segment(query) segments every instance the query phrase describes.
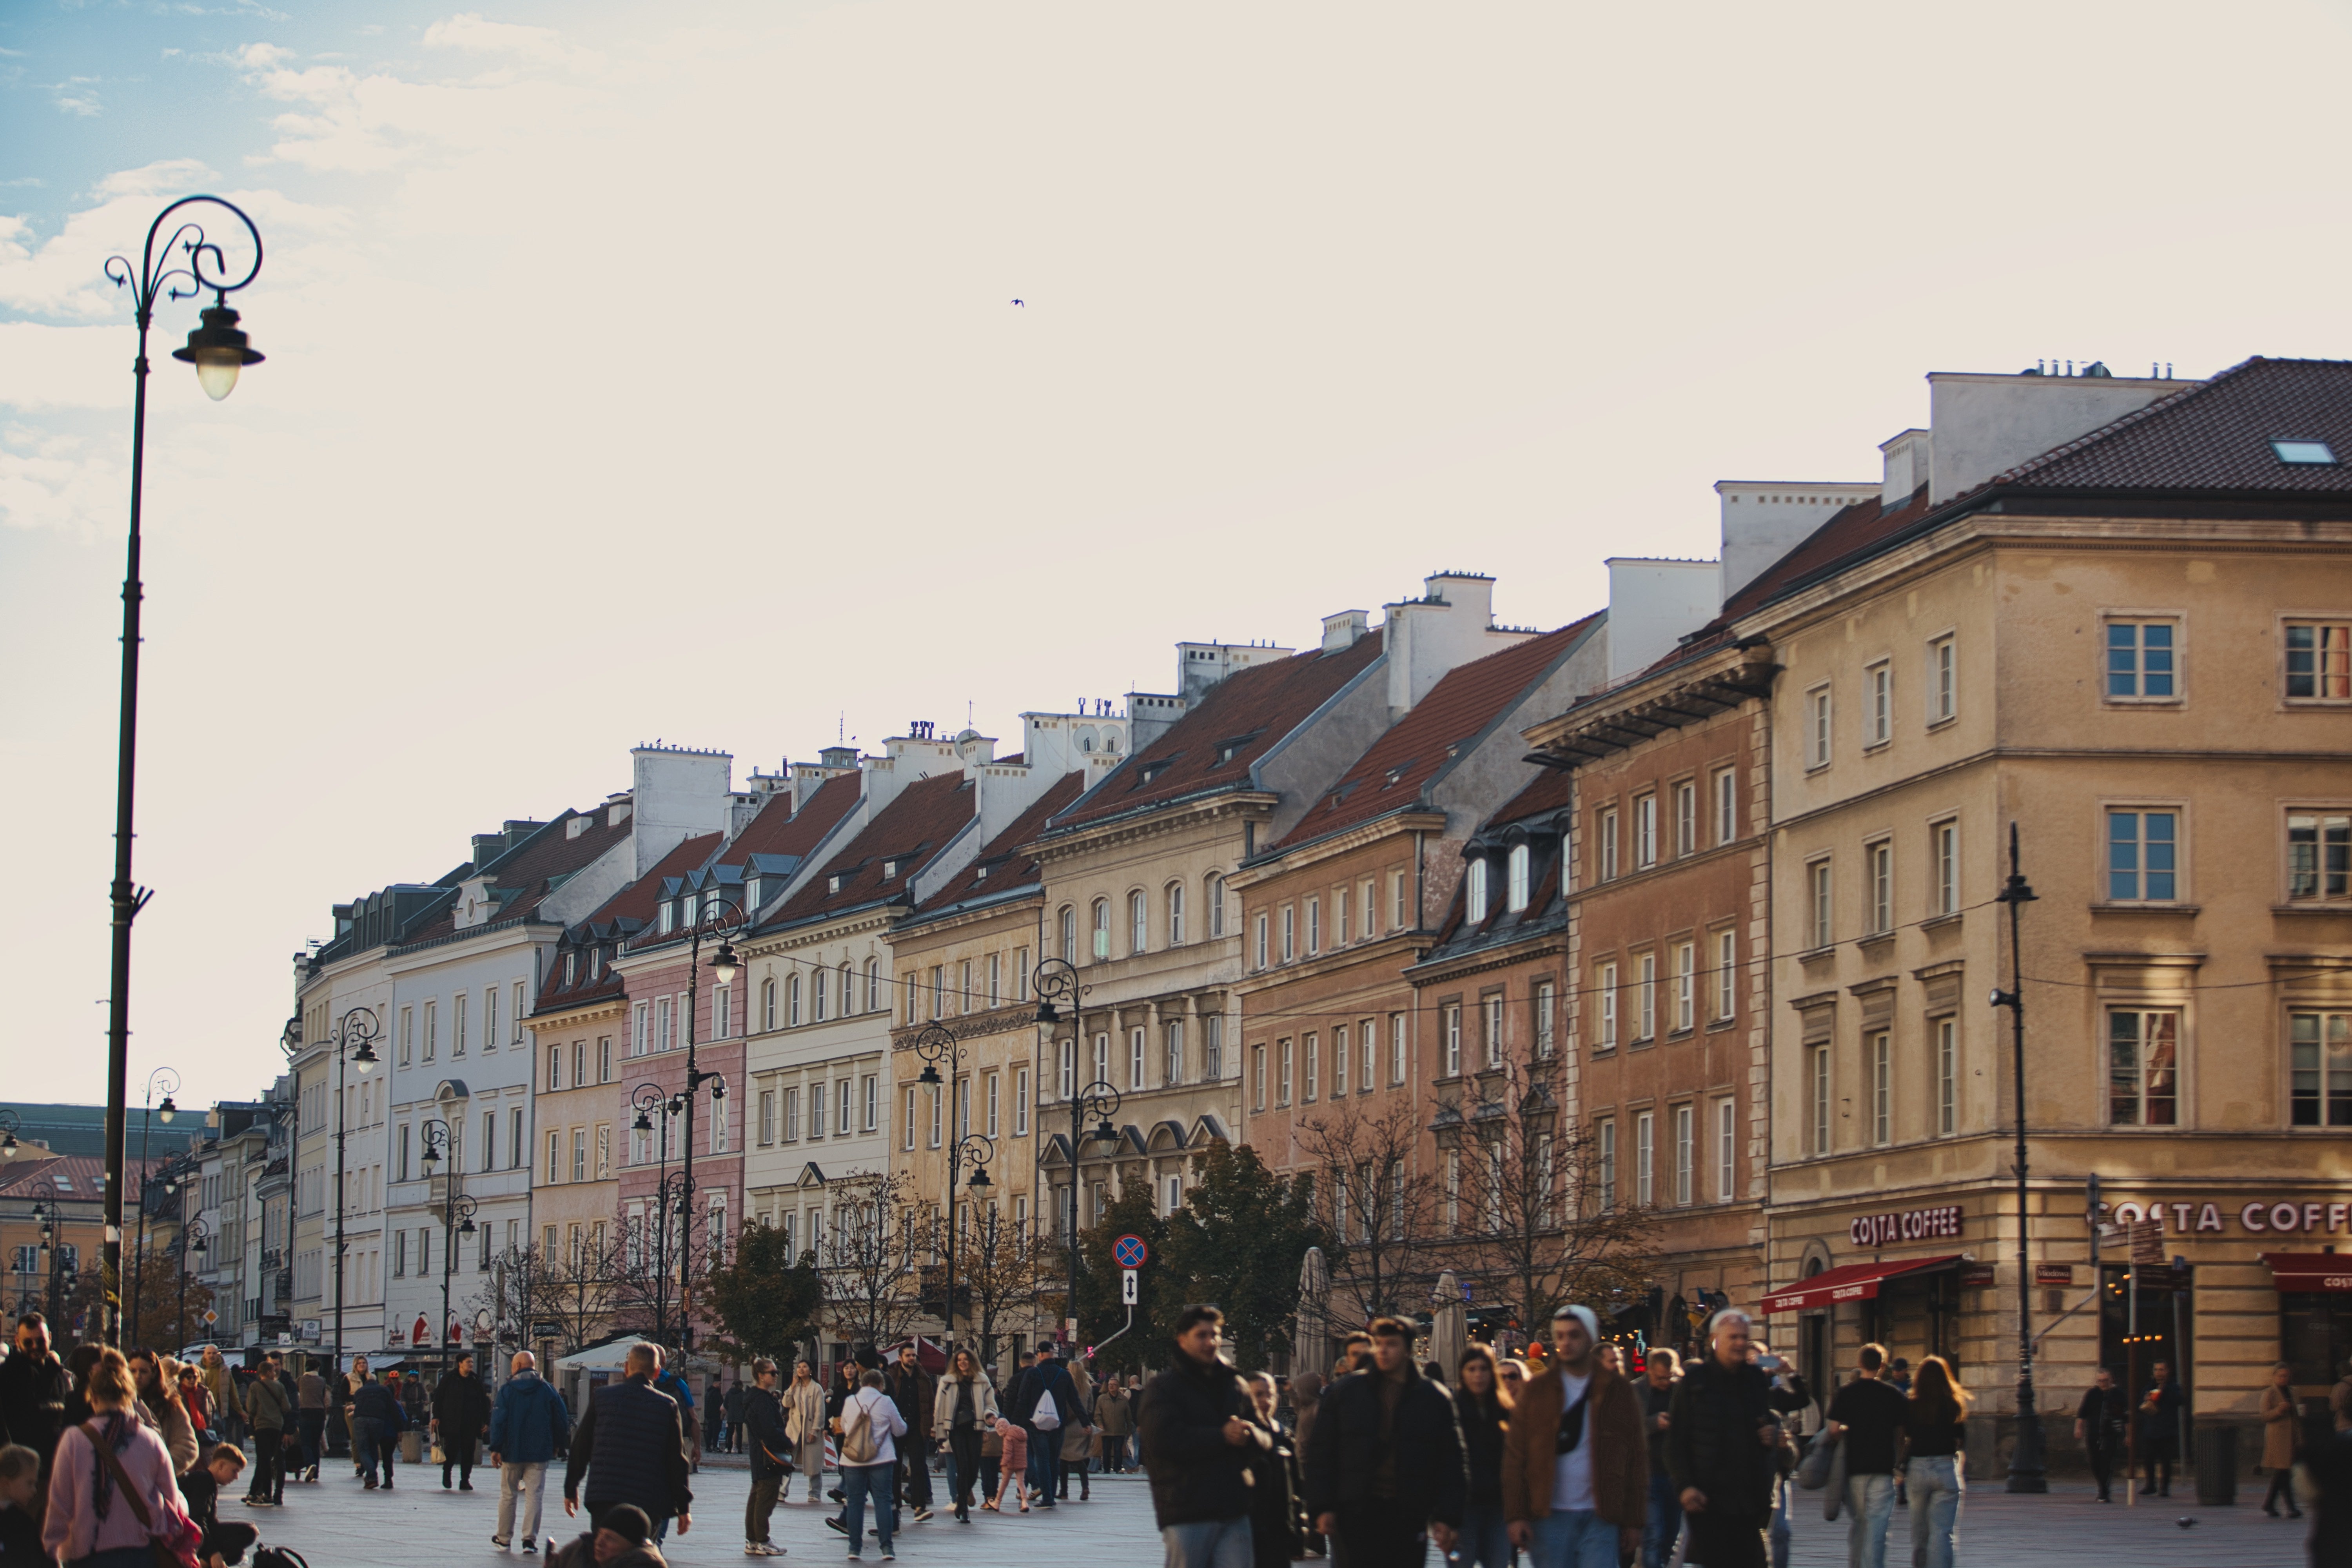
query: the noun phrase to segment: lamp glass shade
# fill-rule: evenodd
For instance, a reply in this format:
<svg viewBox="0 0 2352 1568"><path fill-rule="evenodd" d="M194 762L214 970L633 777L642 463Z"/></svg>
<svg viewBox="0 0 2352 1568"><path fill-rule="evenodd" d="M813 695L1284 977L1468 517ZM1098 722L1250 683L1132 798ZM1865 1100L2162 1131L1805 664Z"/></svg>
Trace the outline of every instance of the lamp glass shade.
<svg viewBox="0 0 2352 1568"><path fill-rule="evenodd" d="M14 1160L18 1151L18 1142L13 1131L0 1136L0 1159Z"/></svg>
<svg viewBox="0 0 2352 1568"><path fill-rule="evenodd" d="M167 1093L158 1110L161 1120L167 1124L173 1121L177 1110L173 1098Z"/></svg>
<svg viewBox="0 0 2352 1568"><path fill-rule="evenodd" d="M186 346L173 352L173 357L194 366L202 390L214 401L223 400L233 391L243 366L260 362L264 356L249 348L247 335L237 328L238 313L224 302L201 312L201 325L190 332Z"/></svg>
<svg viewBox="0 0 2352 1568"><path fill-rule="evenodd" d="M223 401L234 389L242 368L242 357L232 351L208 350L202 351L195 356L196 373L200 387L212 401Z"/></svg>
<svg viewBox="0 0 2352 1568"><path fill-rule="evenodd" d="M967 1190L975 1193L984 1192L993 1186L989 1177L984 1165L975 1169L966 1184Z"/></svg>
<svg viewBox="0 0 2352 1568"><path fill-rule="evenodd" d="M736 954L730 944L721 945L710 966L715 979L720 985L730 985L736 978L740 967Z"/></svg>
<svg viewBox="0 0 2352 1568"><path fill-rule="evenodd" d="M935 1087L942 1083L942 1079L934 1064L927 1064L917 1079L919 1084Z"/></svg>

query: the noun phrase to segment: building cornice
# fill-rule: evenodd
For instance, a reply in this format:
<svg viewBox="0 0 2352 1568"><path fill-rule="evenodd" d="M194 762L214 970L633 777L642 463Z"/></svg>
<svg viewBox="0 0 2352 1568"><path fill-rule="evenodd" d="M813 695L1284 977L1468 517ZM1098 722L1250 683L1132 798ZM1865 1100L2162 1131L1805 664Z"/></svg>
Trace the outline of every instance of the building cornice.
<svg viewBox="0 0 2352 1568"><path fill-rule="evenodd" d="M1276 850L1247 861L1227 878L1230 888L1246 889L1265 885L1279 877L1355 851L1392 837L1417 832L1442 833L1447 825L1446 813L1418 800L1402 805L1383 816L1285 850Z"/></svg>
<svg viewBox="0 0 2352 1568"><path fill-rule="evenodd" d="M1276 792L1235 787L1170 802L1157 803L1096 823L1054 831L1018 852L1042 861L1071 858L1088 851L1159 837L1225 818L1265 819L1279 806L1281 796Z"/></svg>
<svg viewBox="0 0 2352 1568"><path fill-rule="evenodd" d="M1522 731L1522 737L1540 753L1529 760L1570 770L1697 724L1706 723L1749 702L1768 700L1780 668L1769 643L1745 641L1707 653L1580 703L1557 717Z"/></svg>

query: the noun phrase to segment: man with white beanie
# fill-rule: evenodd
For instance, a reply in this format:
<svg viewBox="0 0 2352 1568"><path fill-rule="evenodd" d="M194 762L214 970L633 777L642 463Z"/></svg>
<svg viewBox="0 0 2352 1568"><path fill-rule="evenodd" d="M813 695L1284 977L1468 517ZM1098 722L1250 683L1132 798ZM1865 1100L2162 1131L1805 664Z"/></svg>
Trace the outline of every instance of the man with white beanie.
<svg viewBox="0 0 2352 1568"><path fill-rule="evenodd" d="M1513 1545L1528 1553L1532 1568L1616 1568L1622 1553L1638 1550L1648 1510L1647 1447L1639 1402L1629 1382L1598 1358L1599 1319L1589 1306L1567 1305L1555 1311L1550 1325L1552 1350L1544 1372L1520 1389L1506 1434L1502 1479L1505 1519Z"/></svg>

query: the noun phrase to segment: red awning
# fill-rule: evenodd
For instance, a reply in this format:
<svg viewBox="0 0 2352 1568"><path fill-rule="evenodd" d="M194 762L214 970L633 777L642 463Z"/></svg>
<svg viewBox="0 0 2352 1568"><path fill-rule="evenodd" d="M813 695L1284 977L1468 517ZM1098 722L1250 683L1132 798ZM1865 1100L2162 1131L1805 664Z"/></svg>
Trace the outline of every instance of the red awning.
<svg viewBox="0 0 2352 1568"><path fill-rule="evenodd" d="M1881 1284L1888 1279L1958 1262L1958 1254L1929 1258L1900 1259L1849 1265L1829 1269L1785 1288L1764 1294L1759 1310L1766 1314L1825 1308L1840 1302L1874 1298L1879 1294Z"/></svg>
<svg viewBox="0 0 2352 1568"><path fill-rule="evenodd" d="M2304 1254L2273 1252L2257 1255L2273 1271L2275 1288L2282 1292L2352 1292L2352 1255L2326 1253Z"/></svg>

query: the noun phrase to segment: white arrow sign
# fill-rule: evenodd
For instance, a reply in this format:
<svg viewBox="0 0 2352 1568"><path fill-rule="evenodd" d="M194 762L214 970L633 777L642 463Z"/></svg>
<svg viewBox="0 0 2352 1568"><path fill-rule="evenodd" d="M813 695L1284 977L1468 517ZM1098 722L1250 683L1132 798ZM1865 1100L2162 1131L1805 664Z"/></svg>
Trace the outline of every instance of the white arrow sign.
<svg viewBox="0 0 2352 1568"><path fill-rule="evenodd" d="M1138 1271L1133 1268L1122 1269L1122 1304L1131 1306L1138 1304Z"/></svg>

